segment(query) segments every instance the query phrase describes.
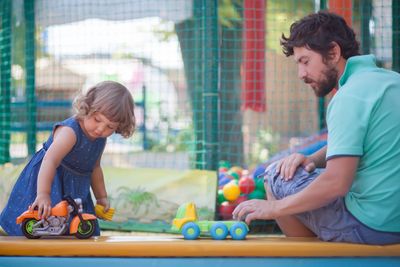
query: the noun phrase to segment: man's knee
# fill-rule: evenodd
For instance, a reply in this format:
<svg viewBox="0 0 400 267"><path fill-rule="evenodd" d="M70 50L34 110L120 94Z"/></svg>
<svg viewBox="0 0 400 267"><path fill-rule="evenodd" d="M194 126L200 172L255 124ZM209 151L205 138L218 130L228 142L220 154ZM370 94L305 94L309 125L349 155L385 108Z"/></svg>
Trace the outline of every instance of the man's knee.
<svg viewBox="0 0 400 267"><path fill-rule="evenodd" d="M276 200L276 199L271 190L271 188L268 182L265 182L264 184L266 195L268 200Z"/></svg>
<svg viewBox="0 0 400 267"><path fill-rule="evenodd" d="M271 194L277 199L281 199L290 195L292 195L300 191L309 185L320 173L315 171L308 173L303 167L299 167L296 171L294 177L290 180L286 181L282 179L278 172L277 174L276 167L277 163L273 163L267 168L266 172L265 181L269 185Z"/></svg>

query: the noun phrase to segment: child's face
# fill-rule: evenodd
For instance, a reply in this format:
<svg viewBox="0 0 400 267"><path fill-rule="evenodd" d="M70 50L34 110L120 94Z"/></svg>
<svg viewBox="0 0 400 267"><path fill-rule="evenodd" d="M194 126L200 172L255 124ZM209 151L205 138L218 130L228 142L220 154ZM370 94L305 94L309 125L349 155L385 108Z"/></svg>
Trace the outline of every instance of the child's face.
<svg viewBox="0 0 400 267"><path fill-rule="evenodd" d="M113 122L109 120L102 114L98 112L96 112L91 115L86 117L83 119L83 123L86 133L89 137L90 138L94 139L99 138L105 138L113 134L117 129L119 125L119 123Z"/></svg>

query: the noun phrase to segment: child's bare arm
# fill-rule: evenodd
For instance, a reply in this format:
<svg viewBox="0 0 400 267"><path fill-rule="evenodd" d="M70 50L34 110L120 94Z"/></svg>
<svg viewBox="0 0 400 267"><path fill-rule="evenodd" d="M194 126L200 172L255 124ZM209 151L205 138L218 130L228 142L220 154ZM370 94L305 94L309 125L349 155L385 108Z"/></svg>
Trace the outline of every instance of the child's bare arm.
<svg viewBox="0 0 400 267"><path fill-rule="evenodd" d="M101 205L104 206L105 211L109 210L110 204L108 200L108 197L105 185L103 172L100 163L100 157L96 163L96 164L92 174L92 178L91 185L93 192L94 195L96 199L96 203Z"/></svg>
<svg viewBox="0 0 400 267"><path fill-rule="evenodd" d="M44 157L39 171L37 185L37 196L35 200L32 204L30 208L31 210L38 206L38 212L40 216L46 217L50 215L51 207L51 198L50 200L51 187L55 173L57 168L60 164L62 160L71 150L76 142L76 136L74 132L71 128L62 126L55 129L53 141L49 148Z"/></svg>

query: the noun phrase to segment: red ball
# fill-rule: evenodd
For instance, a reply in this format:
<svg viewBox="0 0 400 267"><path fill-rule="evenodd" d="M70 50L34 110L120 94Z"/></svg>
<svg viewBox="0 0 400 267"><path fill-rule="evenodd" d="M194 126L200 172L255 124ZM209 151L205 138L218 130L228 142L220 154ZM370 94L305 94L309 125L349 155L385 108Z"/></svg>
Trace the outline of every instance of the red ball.
<svg viewBox="0 0 400 267"><path fill-rule="evenodd" d="M245 194L249 194L254 191L255 187L255 183L253 179L249 177L244 177L239 180L239 186L241 193Z"/></svg>
<svg viewBox="0 0 400 267"><path fill-rule="evenodd" d="M248 196L244 195L240 195L233 203L233 204L238 205L242 202L248 200Z"/></svg>
<svg viewBox="0 0 400 267"><path fill-rule="evenodd" d="M219 167L218 171L220 172L218 173L226 173L228 170L228 168L224 167Z"/></svg>
<svg viewBox="0 0 400 267"><path fill-rule="evenodd" d="M231 220L232 218L232 213L234 210L236 206L236 205L230 202L226 201L225 201L221 203L221 204L218 208L219 215L220 215L223 220Z"/></svg>

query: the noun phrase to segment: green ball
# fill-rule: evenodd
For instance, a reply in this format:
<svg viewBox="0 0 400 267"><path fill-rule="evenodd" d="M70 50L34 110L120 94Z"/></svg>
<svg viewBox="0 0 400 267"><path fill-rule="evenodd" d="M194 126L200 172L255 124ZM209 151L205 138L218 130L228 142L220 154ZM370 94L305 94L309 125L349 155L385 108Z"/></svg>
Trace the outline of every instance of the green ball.
<svg viewBox="0 0 400 267"><path fill-rule="evenodd" d="M227 201L224 196L223 191L224 190L220 189L219 188L217 196L217 200L218 204L220 204L225 201Z"/></svg>
<svg viewBox="0 0 400 267"><path fill-rule="evenodd" d="M264 179L262 178L257 178L255 181L256 186L256 190L257 190L261 191L265 193L265 188Z"/></svg>
<svg viewBox="0 0 400 267"><path fill-rule="evenodd" d="M219 162L219 167L224 167L228 169L232 166L231 165L229 161L226 161L222 160L220 161Z"/></svg>
<svg viewBox="0 0 400 267"><path fill-rule="evenodd" d="M238 173L233 171L228 171L227 173L232 176L235 180L239 180L239 178L240 178Z"/></svg>
<svg viewBox="0 0 400 267"><path fill-rule="evenodd" d="M248 199L266 199L266 195L265 192L257 189L255 190L251 193L248 195Z"/></svg>

